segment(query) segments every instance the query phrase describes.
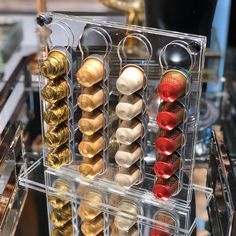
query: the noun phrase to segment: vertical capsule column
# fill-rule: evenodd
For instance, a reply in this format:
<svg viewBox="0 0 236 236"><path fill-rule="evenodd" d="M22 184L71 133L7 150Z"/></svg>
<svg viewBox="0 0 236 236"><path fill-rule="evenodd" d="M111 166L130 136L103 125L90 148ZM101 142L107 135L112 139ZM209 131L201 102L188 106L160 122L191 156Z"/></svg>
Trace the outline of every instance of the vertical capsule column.
<svg viewBox="0 0 236 236"><path fill-rule="evenodd" d="M100 210L101 206L100 204L104 204L106 200L104 194L98 191L91 189L89 189L84 195L84 200L81 200L80 205L78 208L78 215L80 216L81 222L80 228L82 233L86 236L90 236L92 235L94 236L103 234L105 236L104 231L107 223L105 220L105 213L104 213Z"/></svg>
<svg viewBox="0 0 236 236"><path fill-rule="evenodd" d="M179 192L182 186L182 175L181 170L184 160L183 153L183 149L185 141L184 123L187 118L187 113L186 106L188 106L188 95L190 83L190 76L189 71L180 67L176 68L168 68L163 73L160 79L160 83L157 90L157 94L162 100L156 120L160 130L157 136L156 141L157 160L154 166L154 171L157 177L157 180L153 187L153 192L156 197L162 200L166 200ZM162 50L164 54L167 47L172 44L171 43ZM173 42L175 46L179 46L179 42ZM178 175L174 174L178 172Z"/></svg>
<svg viewBox="0 0 236 236"><path fill-rule="evenodd" d="M128 199L124 198L119 202L118 206L119 212L117 212L117 214L114 219L114 223L112 226L111 235L113 236L118 235L122 235L126 236L130 235L135 236L141 235L142 230L141 228L141 224L138 224L138 215L143 214L142 204L139 203L133 199ZM128 218L123 215L128 214L129 214L129 218Z"/></svg>
<svg viewBox="0 0 236 236"><path fill-rule="evenodd" d="M107 63L102 56L98 55L91 55L84 60L81 67L77 73L77 79L82 88L81 94L78 98L78 104L82 112L82 116L78 122L78 127L83 135L82 141L80 143L78 148L80 153L83 157L83 161L79 167L80 174L85 177L91 178L101 173L104 169L104 162L103 151L107 148L106 141L106 137L103 136L103 130L106 125L106 110L103 109L106 102L107 104L106 94L107 90L103 85L109 73L108 67Z"/></svg>
<svg viewBox="0 0 236 236"><path fill-rule="evenodd" d="M148 62L152 55L152 47L148 39L143 35L134 33L127 36L122 40L120 41L117 53L121 66L126 63L121 69L119 77L116 82L116 88L120 94L120 98L116 108L116 114L120 120L119 126L116 132L116 137L119 144L119 148L115 155L115 160L118 165L118 171L115 177L115 182L120 186L129 188L130 187L141 182L144 178L144 158L146 151L146 140L147 124L146 115L147 93L147 87L146 89L147 81ZM127 61L127 57L125 51L125 43L128 38L132 38L142 43L145 47L147 51L148 57L143 60L140 66L135 64L126 64ZM121 56L120 51L123 53L123 59Z"/></svg>
<svg viewBox="0 0 236 236"><path fill-rule="evenodd" d="M109 140L108 133L109 111L109 76L110 70L108 60L108 58L112 45L111 39L108 33L102 27L92 27L85 30L80 39L79 46L81 52L82 60L81 66L77 73L77 80L81 89L81 93L78 98L78 105L82 112L82 115L78 122L78 127L83 136L78 148L80 154L82 155L83 159L79 166L79 171L81 175L87 178L92 178L95 176L100 174L106 170L108 163L108 146ZM88 37L91 32L96 34L103 39L106 46L106 50L102 55L98 54L92 54L84 59L85 48L82 45L82 39Z"/></svg>
<svg viewBox="0 0 236 236"><path fill-rule="evenodd" d="M59 235L64 236L73 235L72 212L72 210L71 201L67 200L62 197L58 196L59 194L60 196L60 191L65 192L69 192L71 187L66 181L61 179L58 179L54 182L52 187L58 190L57 194L49 193L48 194L47 193L49 206L48 205L49 217L50 221L51 219L50 225L52 222L52 226L50 228L51 232L50 236L57 236Z"/></svg>
<svg viewBox="0 0 236 236"><path fill-rule="evenodd" d="M159 209L155 214L153 218L158 223L154 224L150 230L149 236L167 236L178 235L178 231L175 229L179 227L179 219L178 214L176 214L175 210L174 210L170 212L169 210Z"/></svg>
<svg viewBox="0 0 236 236"><path fill-rule="evenodd" d="M54 47L49 53L47 59L41 63L41 72L42 76L47 78L47 82L45 86L41 89L41 95L44 101L43 104L43 122L45 122L44 127L44 138L47 144L47 150L43 150L46 152L46 161L47 165L53 168L59 168L63 165L69 164L71 160L71 155L70 151L69 146L70 133L68 124L69 114L69 108L67 102L67 98L69 91L67 83L67 74L70 69L70 65L69 60L70 56L68 52L65 48L61 47Z"/></svg>
<svg viewBox="0 0 236 236"><path fill-rule="evenodd" d="M116 83L117 89L121 95L119 102L116 107L116 113L120 120L120 125L116 132L116 137L120 145L118 150L115 156L115 161L120 167L118 172L115 177L115 181L118 185L128 187L138 183L141 179L142 173L139 165L137 165L143 156L143 150L141 144L141 140L144 136L144 125L139 116L143 114L144 108L144 102L139 92L145 87L146 80L143 69L135 65L128 65L123 68L119 77Z"/></svg>

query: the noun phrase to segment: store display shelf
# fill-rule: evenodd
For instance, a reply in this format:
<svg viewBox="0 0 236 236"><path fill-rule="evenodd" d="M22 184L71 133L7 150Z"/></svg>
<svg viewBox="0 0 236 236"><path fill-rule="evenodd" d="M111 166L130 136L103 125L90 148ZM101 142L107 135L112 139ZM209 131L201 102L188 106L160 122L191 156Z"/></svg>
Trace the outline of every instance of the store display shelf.
<svg viewBox="0 0 236 236"><path fill-rule="evenodd" d="M26 189L16 187L12 196L11 201L6 212L5 213L3 224L0 229L0 234L1 236L5 236L14 235L18 225L18 223L24 207L28 192Z"/></svg>
<svg viewBox="0 0 236 236"><path fill-rule="evenodd" d="M92 206L100 211L105 212L112 216L121 215L125 218L134 219L134 217L131 213L123 212L118 208L119 202L122 198L130 201L135 202L143 209L136 217L138 224L142 225L143 233L147 230L150 231L150 228L165 231L168 225L168 232L177 233L180 235L191 235L191 233L195 227L196 221L198 217L193 209L194 202L188 206L185 205L179 201L175 200L162 201L158 200L150 193L146 192L142 192L135 188L127 189L125 190L114 185L108 184L101 179L95 182L83 178L78 175L74 175L73 171L63 171L63 168L59 170L47 169L44 173L48 186L43 182L36 181L36 174L44 170L42 158L26 169L20 176L20 185L28 188L47 193L48 195L59 196L59 198L72 201L75 205L79 206L81 204ZM153 218L155 214L159 210L171 212L175 214L178 220L178 224L174 226L158 221ZM200 195L205 198L204 211L210 200L212 195L212 189L194 185L191 186L195 195ZM108 200L105 202L90 202L86 201L86 193L88 190L102 193ZM54 184L58 179L67 182L70 187L68 193L55 188Z"/></svg>

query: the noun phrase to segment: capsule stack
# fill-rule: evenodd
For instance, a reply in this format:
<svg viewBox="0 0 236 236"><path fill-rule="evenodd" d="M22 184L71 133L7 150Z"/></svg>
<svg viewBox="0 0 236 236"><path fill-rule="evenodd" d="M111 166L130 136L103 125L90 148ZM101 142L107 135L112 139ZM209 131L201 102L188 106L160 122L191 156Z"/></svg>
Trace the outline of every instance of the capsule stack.
<svg viewBox="0 0 236 236"><path fill-rule="evenodd" d="M119 167L118 172L115 177L115 182L119 185L123 187L130 187L139 182L142 178L142 170L140 166L140 161L143 159L144 153L142 142L145 132L144 128L145 126L143 118L145 111L145 103L144 99L145 87L146 80L144 72L141 68L135 65L126 65L122 70L116 84L117 89L120 94L120 99L116 107L116 114L120 120L119 128L116 131L116 137L119 144L119 148L115 155L115 160Z"/></svg>
<svg viewBox="0 0 236 236"><path fill-rule="evenodd" d="M58 50L52 50L48 55L47 59L41 63L41 70L42 76L47 77L47 83L43 88L41 92L42 97L46 102L46 106L43 115L43 119L46 124L47 131L45 134L45 138L48 148L48 153L46 157L46 161L49 166L53 168L58 168L69 163L71 159L70 151L68 145L69 137L70 135L68 126L69 112L67 101L68 88L67 83L65 76L69 69L69 66L66 54L65 52Z"/></svg>
<svg viewBox="0 0 236 236"><path fill-rule="evenodd" d="M70 189L69 185L63 180L58 179L57 182L56 180L53 187L57 189L58 191L57 195L49 195L48 198L50 205L52 209L50 213L50 219L54 227L51 233L52 236L59 236L57 235L64 236L71 236L73 235L72 216L72 211L71 202L58 196L60 193L60 191L65 192L69 191Z"/></svg>
<svg viewBox="0 0 236 236"><path fill-rule="evenodd" d="M101 207L102 206L99 205L104 203L104 198L102 194L102 193L90 190L85 194L84 199L85 200L82 200L77 212L80 217L81 221L81 232L86 236L94 236L99 235L104 231L105 227L105 221L102 210L97 209Z"/></svg>
<svg viewBox="0 0 236 236"><path fill-rule="evenodd" d="M111 228L111 235L113 236L117 235L126 236L138 236L139 234L139 232L137 222L137 215L140 214L140 208L136 202L134 201L123 199L122 199L119 204L118 207L119 211L117 215L116 215L114 219L114 223ZM122 213L127 213L132 215L133 216L129 219L126 218L122 216Z"/></svg>
<svg viewBox="0 0 236 236"><path fill-rule="evenodd" d="M107 93L106 95L107 90L105 87L105 82L109 73L109 69L108 64L102 56L98 55L91 55L84 60L80 68L77 73L77 80L81 88L81 92L78 98L78 106L82 111L82 115L78 122L78 127L83 136L83 137L78 147L79 153L82 155L83 159L79 166L79 170L81 175L87 178L92 178L97 175L103 172L105 168L104 152L107 148L107 142L106 138L104 134L104 130L107 125L106 110L106 106L107 102L106 99Z"/></svg>
<svg viewBox="0 0 236 236"><path fill-rule="evenodd" d="M155 142L157 155L157 159L154 167L154 171L157 177L157 180L153 187L153 194L159 199L166 200L178 192L181 186L180 180L175 174L181 167L181 149L184 143L184 136L183 132L180 128L186 118L186 111L182 102L188 91L188 87L189 79L187 74L183 71L171 69L163 73L162 77L161 77L159 86L157 91L158 95L162 100L156 120L160 130Z"/></svg>

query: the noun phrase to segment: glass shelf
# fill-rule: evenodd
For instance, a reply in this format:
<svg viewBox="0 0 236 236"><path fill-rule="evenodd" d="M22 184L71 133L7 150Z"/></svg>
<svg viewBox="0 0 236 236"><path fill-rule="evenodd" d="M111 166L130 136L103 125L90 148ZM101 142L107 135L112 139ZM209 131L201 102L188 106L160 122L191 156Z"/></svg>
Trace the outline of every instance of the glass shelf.
<svg viewBox="0 0 236 236"><path fill-rule="evenodd" d="M179 221L179 225L177 226L168 225L168 232L177 233L178 231L178 235L191 235L191 232L194 230L198 216L193 212L192 203L188 206L184 205L181 201L171 199L167 201L161 201L156 199L151 193L138 191L134 188L127 190L120 188L116 185L107 184L106 181L99 180L95 182L79 176L72 171L68 171L68 169L53 170L48 168L44 170L43 163L43 157L27 168L20 176L20 185L38 191L49 194L48 196L53 195L70 201L78 207L81 203L89 205L88 200L86 204L85 189L89 189L95 191L100 192L113 199L111 202L110 201L103 203L93 202L97 209L107 213L112 216L114 216L122 214L123 217L128 218L134 217L132 215L126 212L121 213L119 208L117 207L117 203L114 199L128 199L138 203L144 210L150 212L143 215L141 214L137 215L137 221L143 226L143 230L157 229L162 230L166 224L153 219L153 214L159 210L165 210L175 212ZM205 200L204 208L202 208L202 211L198 211L198 214L205 210L212 196L212 189L199 186L193 184L192 187L194 195L202 196ZM54 187L53 183L59 179L65 181L71 186L70 190L67 192L60 191ZM43 170L48 184L48 186L45 185L43 178L38 179L38 173L43 173ZM151 181L148 177L146 181ZM83 188L83 191L78 190Z"/></svg>

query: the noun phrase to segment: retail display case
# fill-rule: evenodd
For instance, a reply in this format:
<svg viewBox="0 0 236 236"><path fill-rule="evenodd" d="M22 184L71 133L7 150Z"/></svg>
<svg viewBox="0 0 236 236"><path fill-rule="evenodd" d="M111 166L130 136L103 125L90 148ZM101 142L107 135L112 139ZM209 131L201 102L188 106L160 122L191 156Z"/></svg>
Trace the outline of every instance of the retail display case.
<svg viewBox="0 0 236 236"><path fill-rule="evenodd" d="M38 16L37 21L47 35L43 55L40 68L41 74L39 80L43 137L43 157L21 175L21 185L46 192L50 235L160 235L190 235L194 229L196 221L192 206L192 197L195 191L205 195L207 204L211 196L211 189L198 187L192 184L197 123L199 115L199 104L201 92L201 83L206 43L206 37L141 27L124 25L107 22L96 22L90 19L53 13L45 13ZM44 166L45 184L35 182L31 177L42 161Z"/></svg>

